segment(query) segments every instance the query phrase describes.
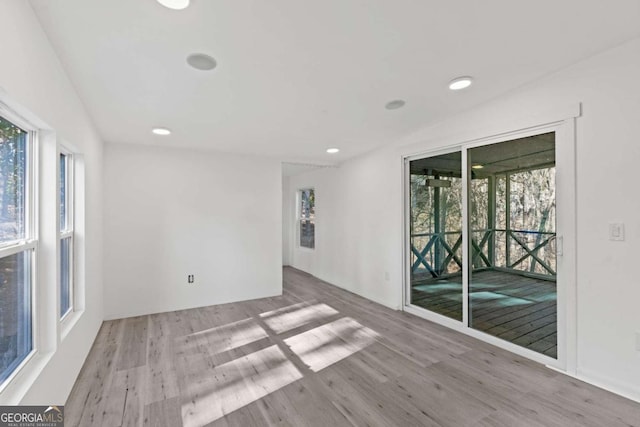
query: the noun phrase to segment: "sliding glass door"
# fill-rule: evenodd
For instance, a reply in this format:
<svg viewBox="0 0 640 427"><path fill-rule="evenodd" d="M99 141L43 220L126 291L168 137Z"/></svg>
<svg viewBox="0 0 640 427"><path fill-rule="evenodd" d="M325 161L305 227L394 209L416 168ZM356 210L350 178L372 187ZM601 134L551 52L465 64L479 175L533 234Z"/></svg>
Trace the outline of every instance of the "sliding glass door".
<svg viewBox="0 0 640 427"><path fill-rule="evenodd" d="M556 236L555 193L555 133L544 134L468 149L468 159L471 167L469 194L470 251L473 255L470 263L469 274L469 325L473 328L553 358L557 358L557 301L555 241Z"/></svg>
<svg viewBox="0 0 640 427"><path fill-rule="evenodd" d="M411 304L457 320L462 320L462 306L463 302L462 283L462 203L463 199L461 154L460 151L416 160L410 162L410 220Z"/></svg>
<svg viewBox="0 0 640 427"><path fill-rule="evenodd" d="M409 282L408 304L433 314L457 320L464 326L556 360L558 353L558 325L556 241L556 162L555 131L541 134L486 145L465 147L451 153L413 159L408 162L409 176Z"/></svg>

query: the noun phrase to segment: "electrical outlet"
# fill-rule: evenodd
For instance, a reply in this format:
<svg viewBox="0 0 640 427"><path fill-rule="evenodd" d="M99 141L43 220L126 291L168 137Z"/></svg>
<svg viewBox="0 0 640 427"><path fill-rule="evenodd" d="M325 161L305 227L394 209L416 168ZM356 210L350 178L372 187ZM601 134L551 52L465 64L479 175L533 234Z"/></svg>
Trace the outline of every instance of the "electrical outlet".
<svg viewBox="0 0 640 427"><path fill-rule="evenodd" d="M189 284L193 284L195 281L194 275L190 274L189 276L188 274L188 282Z"/></svg>
<svg viewBox="0 0 640 427"><path fill-rule="evenodd" d="M610 223L609 226L609 240L614 241L624 241L625 239L624 224L622 223Z"/></svg>

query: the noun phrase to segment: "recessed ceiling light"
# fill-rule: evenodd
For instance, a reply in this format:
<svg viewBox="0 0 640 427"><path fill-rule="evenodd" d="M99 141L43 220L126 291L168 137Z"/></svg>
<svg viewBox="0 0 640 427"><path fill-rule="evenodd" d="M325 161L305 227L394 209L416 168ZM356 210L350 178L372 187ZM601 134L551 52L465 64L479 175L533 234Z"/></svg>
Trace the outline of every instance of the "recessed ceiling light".
<svg viewBox="0 0 640 427"><path fill-rule="evenodd" d="M480 164L476 164L471 166L472 169L483 169L484 167L484 166Z"/></svg>
<svg viewBox="0 0 640 427"><path fill-rule="evenodd" d="M200 70L206 71L214 69L217 65L216 60L212 57L208 55L201 53L198 53L187 56L187 63L194 68Z"/></svg>
<svg viewBox="0 0 640 427"><path fill-rule="evenodd" d="M168 8L175 10L180 10L184 9L188 7L190 3L190 0L157 0L160 4Z"/></svg>
<svg viewBox="0 0 640 427"><path fill-rule="evenodd" d="M459 77L453 80L449 83L449 89L452 90L459 90L464 89L468 87L472 84L472 78L468 76L462 76L464 77Z"/></svg>
<svg viewBox="0 0 640 427"><path fill-rule="evenodd" d="M404 100L398 99L399 100L395 100L388 102L385 106L385 108L389 110L393 110L398 109L403 107L406 103Z"/></svg>
<svg viewBox="0 0 640 427"><path fill-rule="evenodd" d="M330 148L326 150L327 153L332 154L338 153L341 150L337 148Z"/></svg>
<svg viewBox="0 0 640 427"><path fill-rule="evenodd" d="M166 128L153 128L151 132L157 135L161 135L164 136L172 134L170 133L172 132L168 129Z"/></svg>

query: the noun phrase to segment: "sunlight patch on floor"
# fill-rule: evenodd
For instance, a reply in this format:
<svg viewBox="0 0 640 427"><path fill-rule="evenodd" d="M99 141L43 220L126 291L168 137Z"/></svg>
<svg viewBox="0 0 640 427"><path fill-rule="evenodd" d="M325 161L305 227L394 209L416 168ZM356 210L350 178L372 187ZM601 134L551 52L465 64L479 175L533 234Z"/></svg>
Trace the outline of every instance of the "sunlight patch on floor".
<svg viewBox="0 0 640 427"><path fill-rule="evenodd" d="M206 425L275 391L299 379L303 376L294 365L275 344L264 349L223 364L201 373L199 379L187 385L182 407L182 414L184 427L198 427Z"/></svg>
<svg viewBox="0 0 640 427"><path fill-rule="evenodd" d="M374 342L379 336L376 332L347 317L343 318L289 338L284 341L299 358L313 371L317 372L363 349Z"/></svg>
<svg viewBox="0 0 640 427"><path fill-rule="evenodd" d="M205 348L207 353L216 354L231 350L246 345L264 338L268 337L267 332L252 318L246 319L191 334L185 337L181 347L187 354L195 348Z"/></svg>
<svg viewBox="0 0 640 427"><path fill-rule="evenodd" d="M285 332L318 320L324 319L338 314L338 311L325 304L302 305L296 304L297 305L269 312L263 313L260 316L269 327L277 334Z"/></svg>

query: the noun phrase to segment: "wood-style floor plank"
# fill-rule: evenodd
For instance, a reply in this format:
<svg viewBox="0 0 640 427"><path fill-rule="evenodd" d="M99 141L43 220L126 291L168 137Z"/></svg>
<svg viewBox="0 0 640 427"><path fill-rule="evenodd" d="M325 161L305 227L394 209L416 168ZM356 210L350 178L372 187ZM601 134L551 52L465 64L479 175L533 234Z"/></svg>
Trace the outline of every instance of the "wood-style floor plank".
<svg viewBox="0 0 640 427"><path fill-rule="evenodd" d="M148 328L149 316L140 316L131 318L123 319L122 345L124 350L120 351L116 368L118 370L125 370L145 365L147 358L147 350Z"/></svg>
<svg viewBox="0 0 640 427"><path fill-rule="evenodd" d="M180 400L178 397L174 397L149 404L144 406L144 414L143 427L183 427Z"/></svg>
<svg viewBox="0 0 640 427"><path fill-rule="evenodd" d="M252 426L481 426L485 427L550 426L640 426L640 404L589 385L465 335L402 312L395 311L345 291L295 269L285 268L283 296L104 322L65 407L67 426L149 427ZM506 307L501 319L491 314L486 303L479 304L476 319L526 345L536 345L539 351L555 351L555 337L548 321L553 312L548 302L539 302L543 310L532 316L534 309L519 313L515 307ZM522 281L518 297L539 298L539 293ZM443 300L443 306L456 307ZM531 332L521 328L536 327Z"/></svg>

